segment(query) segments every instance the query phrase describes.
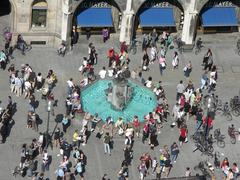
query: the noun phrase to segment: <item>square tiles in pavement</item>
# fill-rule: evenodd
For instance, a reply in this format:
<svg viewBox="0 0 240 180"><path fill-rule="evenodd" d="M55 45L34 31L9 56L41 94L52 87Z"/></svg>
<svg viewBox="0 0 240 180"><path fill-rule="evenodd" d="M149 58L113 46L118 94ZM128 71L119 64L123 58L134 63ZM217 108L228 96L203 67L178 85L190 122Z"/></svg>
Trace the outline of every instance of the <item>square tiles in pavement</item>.
<svg viewBox="0 0 240 180"><path fill-rule="evenodd" d="M224 73L224 69L223 66L219 65L217 65L217 72L220 73Z"/></svg>
<svg viewBox="0 0 240 180"><path fill-rule="evenodd" d="M240 66L238 65L232 65L231 68L232 72L235 73L240 73Z"/></svg>

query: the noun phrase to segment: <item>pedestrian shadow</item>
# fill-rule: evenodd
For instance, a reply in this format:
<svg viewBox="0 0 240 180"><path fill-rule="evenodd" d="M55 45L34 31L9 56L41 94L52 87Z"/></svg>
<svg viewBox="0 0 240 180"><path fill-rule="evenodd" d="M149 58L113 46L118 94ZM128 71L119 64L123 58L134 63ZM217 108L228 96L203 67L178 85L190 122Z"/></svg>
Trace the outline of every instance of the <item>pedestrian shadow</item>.
<svg viewBox="0 0 240 180"><path fill-rule="evenodd" d="M14 116L14 115L17 111L17 103L15 101L12 105L11 110L11 115Z"/></svg>
<svg viewBox="0 0 240 180"><path fill-rule="evenodd" d="M36 122L37 126L43 123L43 121L37 113L36 115Z"/></svg>
<svg viewBox="0 0 240 180"><path fill-rule="evenodd" d="M6 142L6 138L10 136L12 128L15 124L15 121L12 119L9 123L7 127L7 131L5 140Z"/></svg>
<svg viewBox="0 0 240 180"><path fill-rule="evenodd" d="M39 101L37 100L35 101L34 101L33 105L34 109L37 109L39 106Z"/></svg>
<svg viewBox="0 0 240 180"><path fill-rule="evenodd" d="M57 123L61 123L63 118L63 114L57 114L55 118L55 122ZM56 99L56 101L57 101L57 100Z"/></svg>

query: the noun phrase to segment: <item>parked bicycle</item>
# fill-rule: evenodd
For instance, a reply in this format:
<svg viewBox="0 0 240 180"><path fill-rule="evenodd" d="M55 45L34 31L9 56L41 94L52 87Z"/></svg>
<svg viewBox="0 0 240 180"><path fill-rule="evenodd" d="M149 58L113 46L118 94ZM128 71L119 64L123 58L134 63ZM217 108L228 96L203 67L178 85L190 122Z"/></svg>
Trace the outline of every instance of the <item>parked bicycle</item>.
<svg viewBox="0 0 240 180"><path fill-rule="evenodd" d="M217 144L218 147L223 148L225 147L225 140L224 142L225 137L222 133L221 135L221 132L219 128L217 129L215 129L214 132L214 139L216 140Z"/></svg>
<svg viewBox="0 0 240 180"><path fill-rule="evenodd" d="M217 107L215 113L216 115L223 116L228 120L226 121L231 121L232 120L232 116L229 105L228 106L228 102L224 102L226 103L221 107Z"/></svg>
<svg viewBox="0 0 240 180"><path fill-rule="evenodd" d="M212 178L214 175L214 168L212 164L207 160L205 161L198 162L200 163L196 166L194 168L195 171L200 171L202 174L203 175L207 178L205 179L212 179Z"/></svg>
<svg viewBox="0 0 240 180"><path fill-rule="evenodd" d="M195 132L195 137L193 134L193 138L195 138L195 144L196 148L192 151L194 152L198 150L203 154L208 156L213 157L213 153L214 149L212 145L213 145L213 144L212 140L208 138L206 140L204 133L201 133L198 135L197 136Z"/></svg>
<svg viewBox="0 0 240 180"><path fill-rule="evenodd" d="M238 96L234 96L234 97L230 99L230 103L231 111L232 114L237 117L240 116L240 97Z"/></svg>
<svg viewBox="0 0 240 180"><path fill-rule="evenodd" d="M230 124L232 125L228 127L228 134L230 137L230 141L232 144L236 144L236 140L237 138L240 134L240 132L236 130L233 124Z"/></svg>

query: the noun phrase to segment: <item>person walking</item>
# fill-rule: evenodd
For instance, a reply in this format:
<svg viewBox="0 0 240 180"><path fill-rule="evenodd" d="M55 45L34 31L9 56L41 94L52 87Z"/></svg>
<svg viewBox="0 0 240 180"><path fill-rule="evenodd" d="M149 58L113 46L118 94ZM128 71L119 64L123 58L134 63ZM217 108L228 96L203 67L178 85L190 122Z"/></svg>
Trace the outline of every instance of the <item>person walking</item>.
<svg viewBox="0 0 240 180"><path fill-rule="evenodd" d="M160 73L161 77L163 74L163 70L166 69L166 61L165 56L161 55L159 59L159 65Z"/></svg>
<svg viewBox="0 0 240 180"><path fill-rule="evenodd" d="M83 176L84 171L83 168L83 164L81 160L79 159L78 158L77 163L74 167L75 169L75 176L78 175L80 176L80 180L83 180L84 178L84 174Z"/></svg>
<svg viewBox="0 0 240 180"><path fill-rule="evenodd" d="M185 90L185 87L182 80L180 80L180 81L176 88L177 93L176 97L176 101L179 101L180 98L183 94Z"/></svg>
<svg viewBox="0 0 240 180"><path fill-rule="evenodd" d="M108 132L107 131L103 139L104 147L104 151L105 155L107 152L109 155L110 156L111 156L110 145L111 138Z"/></svg>
<svg viewBox="0 0 240 180"><path fill-rule="evenodd" d="M211 49L208 49L208 50L203 59L203 62L204 70L208 70L207 69L210 71L212 67L213 63L213 58Z"/></svg>
<svg viewBox="0 0 240 180"><path fill-rule="evenodd" d="M78 132L78 130L75 130L72 137L72 142L73 146L77 146L78 150L80 146L80 142L81 138Z"/></svg>
<svg viewBox="0 0 240 180"><path fill-rule="evenodd" d="M187 129L185 125L182 125L179 131L180 132L179 141L180 146L183 146L181 145L185 142L187 142L187 138L186 140L187 136Z"/></svg>
<svg viewBox="0 0 240 180"><path fill-rule="evenodd" d="M179 153L179 149L177 144L175 141L171 146L171 150L172 162L174 162L175 163L177 159Z"/></svg>
<svg viewBox="0 0 240 180"><path fill-rule="evenodd" d="M67 131L68 126L69 128L69 122L70 124L68 116L66 115L68 114L65 114L62 120L62 122L63 132L66 133Z"/></svg>
<svg viewBox="0 0 240 180"><path fill-rule="evenodd" d="M190 60L186 66L185 66L183 70L184 72L184 76L187 78L189 78L190 74L192 71L192 64Z"/></svg>

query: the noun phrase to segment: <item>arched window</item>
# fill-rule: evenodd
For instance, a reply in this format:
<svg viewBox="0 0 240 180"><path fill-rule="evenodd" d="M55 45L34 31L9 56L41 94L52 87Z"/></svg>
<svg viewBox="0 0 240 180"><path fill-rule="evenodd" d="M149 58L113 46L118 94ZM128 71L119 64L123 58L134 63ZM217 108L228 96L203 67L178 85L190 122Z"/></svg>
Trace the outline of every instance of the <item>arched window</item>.
<svg viewBox="0 0 240 180"><path fill-rule="evenodd" d="M37 0L33 2L32 9L32 24L31 22L32 27L46 27L47 17L47 2L44 0Z"/></svg>

